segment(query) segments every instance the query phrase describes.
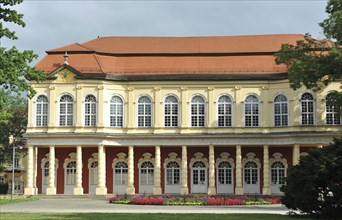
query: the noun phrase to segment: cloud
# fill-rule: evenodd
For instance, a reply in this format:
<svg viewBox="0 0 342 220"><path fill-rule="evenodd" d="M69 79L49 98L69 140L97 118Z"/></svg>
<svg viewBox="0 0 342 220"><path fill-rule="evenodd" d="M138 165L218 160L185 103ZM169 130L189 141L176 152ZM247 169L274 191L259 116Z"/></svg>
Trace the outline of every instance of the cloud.
<svg viewBox="0 0 342 220"><path fill-rule="evenodd" d="M39 54L40 59L45 55L44 51L76 42L84 42L100 36L199 36L238 35L291 33L305 33L309 32L316 37L322 37L318 23L326 17L324 12L326 1L25 1L20 5L14 8L24 15L27 27L21 28L10 24L10 28L16 31L19 37L18 41L1 40L2 46L9 47L15 44L20 49L30 49Z"/></svg>

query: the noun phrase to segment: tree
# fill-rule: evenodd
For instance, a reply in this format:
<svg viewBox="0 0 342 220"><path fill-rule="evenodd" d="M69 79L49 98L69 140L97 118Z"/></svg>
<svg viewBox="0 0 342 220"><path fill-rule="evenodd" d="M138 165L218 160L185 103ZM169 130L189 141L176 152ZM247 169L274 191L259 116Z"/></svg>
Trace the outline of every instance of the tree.
<svg viewBox="0 0 342 220"><path fill-rule="evenodd" d="M27 122L27 99L20 96L12 94L10 91L5 91L4 89L0 89L0 95L3 99L5 106L3 110L7 112L11 112L11 117L9 118L7 123L0 123L0 143L4 146L0 150L0 161L3 162L10 161L12 157L12 146L10 146L8 136L12 135L15 137L22 137L26 130ZM16 143L22 145L25 143Z"/></svg>
<svg viewBox="0 0 342 220"><path fill-rule="evenodd" d="M335 139L333 143L328 147L319 149L317 148L311 149L308 156L301 157L299 164L290 168L286 181L286 185L282 186L281 190L284 192L284 196L281 198L281 202L289 208L294 210L298 210L302 213L330 219L342 219L342 139Z"/></svg>
<svg viewBox="0 0 342 220"><path fill-rule="evenodd" d="M9 90L15 93L20 94L24 94L28 97L31 98L35 95L35 91L29 83L28 80L35 80L38 82L45 80L45 76L43 72L34 68L29 65L32 61L38 57L34 52L30 50L26 50L21 52L15 47L8 49L0 46L0 82L1 87ZM23 14L19 14L14 10L11 9L12 6L19 4L23 2L23 0L0 0L0 40L3 38L7 38L13 40L18 39L14 32L3 26L8 23L13 23L18 25L25 28L25 24L23 20ZM10 113L4 111L4 98L0 96L0 123L6 123L11 117Z"/></svg>
<svg viewBox="0 0 342 220"><path fill-rule="evenodd" d="M319 24L323 29L323 31L327 39L325 40L315 40L308 34L306 34L303 40L297 41L296 45L285 44L281 46L281 50L275 54L276 58L275 60L277 64L283 64L287 66L288 70L288 77L291 87L295 90L303 86L309 89L316 91L320 90L322 86L325 86L334 81L342 80L342 0L329 0L326 7L326 12L329 17ZM340 112L342 112L342 92L338 90L330 101L334 103L338 107Z"/></svg>

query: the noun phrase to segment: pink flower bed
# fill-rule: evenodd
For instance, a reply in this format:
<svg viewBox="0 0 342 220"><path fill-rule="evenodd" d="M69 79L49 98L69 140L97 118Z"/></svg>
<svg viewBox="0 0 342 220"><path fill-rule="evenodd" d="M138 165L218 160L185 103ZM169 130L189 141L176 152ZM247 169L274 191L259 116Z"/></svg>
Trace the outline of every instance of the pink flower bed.
<svg viewBox="0 0 342 220"><path fill-rule="evenodd" d="M138 205L164 205L164 198L160 197L135 197L134 199L133 197L132 203Z"/></svg>

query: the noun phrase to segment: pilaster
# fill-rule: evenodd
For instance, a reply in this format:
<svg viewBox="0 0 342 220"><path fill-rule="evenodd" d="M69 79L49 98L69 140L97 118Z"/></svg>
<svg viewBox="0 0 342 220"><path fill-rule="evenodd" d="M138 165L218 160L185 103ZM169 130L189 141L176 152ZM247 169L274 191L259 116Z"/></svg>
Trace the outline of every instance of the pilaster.
<svg viewBox="0 0 342 220"><path fill-rule="evenodd" d="M161 94L160 89L159 87L155 87L154 90L154 124L154 128L161 128L162 126L162 118L163 120L162 113L162 109Z"/></svg>
<svg viewBox="0 0 342 220"><path fill-rule="evenodd" d="M74 104L76 106L75 110L77 111L73 114L76 115L76 127L80 128L81 126L82 128L82 115L85 115L83 114L82 113L82 106L84 102L84 100L82 96L82 87L81 85L77 85L76 88L76 100L73 101L75 101Z"/></svg>
<svg viewBox="0 0 342 220"><path fill-rule="evenodd" d="M103 85L99 85L98 88L98 95L97 104L98 108L97 109L98 114L98 119L97 128L100 129L104 127L104 122L103 115L105 115L104 112L104 89Z"/></svg>
<svg viewBox="0 0 342 220"><path fill-rule="evenodd" d="M189 117L188 119L189 111L189 107L188 102L189 104L187 87L182 87L181 90L181 107L180 105L181 113L181 128L188 128L189 126Z"/></svg>
<svg viewBox="0 0 342 220"><path fill-rule="evenodd" d="M54 128L58 120L56 117L57 114L56 113L57 106L58 101L56 96L55 87L54 85L50 85L49 88L49 112L48 121L48 125L49 131L52 128Z"/></svg>
<svg viewBox="0 0 342 220"><path fill-rule="evenodd" d="M134 89L129 87L126 91L128 92L128 96L127 105L125 106L127 110L127 115L126 120L128 129L129 128L134 128L135 126L135 122L136 118L135 111L136 105L133 103L135 103L134 96Z"/></svg>
<svg viewBox="0 0 342 220"><path fill-rule="evenodd" d="M207 107L208 111L207 115L208 121L208 127L216 127L216 109L214 93L214 87L208 87L208 103Z"/></svg>

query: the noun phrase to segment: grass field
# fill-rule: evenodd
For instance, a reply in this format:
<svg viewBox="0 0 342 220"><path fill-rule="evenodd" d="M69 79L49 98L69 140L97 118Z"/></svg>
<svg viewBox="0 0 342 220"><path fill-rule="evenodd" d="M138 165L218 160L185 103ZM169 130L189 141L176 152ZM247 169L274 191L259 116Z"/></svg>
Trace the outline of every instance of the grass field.
<svg viewBox="0 0 342 220"><path fill-rule="evenodd" d="M35 197L27 197L29 198L23 197L15 197L12 202L11 199L7 197L0 197L0 205L6 204L17 203L21 202L25 202L37 200L39 199ZM0 215L0 220L2 220L1 217ZM1 212L1 207L0 210Z"/></svg>
<svg viewBox="0 0 342 220"><path fill-rule="evenodd" d="M281 215L261 214L132 214L110 213L45 213L0 213L0 219L3 220L55 220L59 219L78 220L106 220L110 219L119 220L184 220L182 219L191 220L289 220L287 219L296 220L310 220L307 218L301 218Z"/></svg>

